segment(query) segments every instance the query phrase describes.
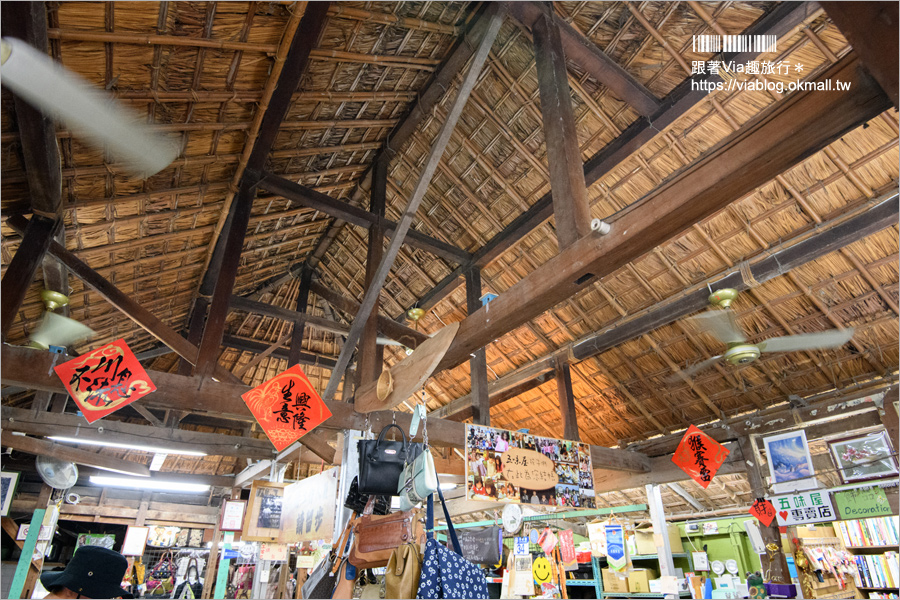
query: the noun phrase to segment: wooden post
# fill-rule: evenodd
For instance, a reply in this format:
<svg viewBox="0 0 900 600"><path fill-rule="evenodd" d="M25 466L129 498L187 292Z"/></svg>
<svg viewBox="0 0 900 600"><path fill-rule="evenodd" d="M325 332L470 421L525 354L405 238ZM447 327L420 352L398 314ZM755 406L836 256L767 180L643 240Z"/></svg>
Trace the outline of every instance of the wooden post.
<svg viewBox="0 0 900 600"><path fill-rule="evenodd" d="M291 337L288 364L292 366L299 363L302 351L302 343L305 326L305 321L298 320L294 322ZM312 274L312 270L304 266L300 275L300 286L296 306L296 312L305 313L307 309Z"/></svg>
<svg viewBox="0 0 900 600"><path fill-rule="evenodd" d="M191 312L188 327L188 341L195 346L199 346L202 340L204 325L209 304L209 300L202 296L198 296ZM178 372L181 375L190 376L193 371L193 365L181 356L179 361Z"/></svg>
<svg viewBox="0 0 900 600"><path fill-rule="evenodd" d="M881 418L890 439L896 441L900 435L900 426L897 409L894 404L898 399L900 389L896 386L887 391L883 399L883 409L881 413Z"/></svg>
<svg viewBox="0 0 900 600"><path fill-rule="evenodd" d="M535 20L533 27L534 46L549 171L556 229L560 250L564 249L590 232L590 212L584 175L567 76L565 57L559 30L553 22L549 8L544 7L543 14Z"/></svg>
<svg viewBox="0 0 900 600"><path fill-rule="evenodd" d="M490 426L490 401L488 390L486 355L486 348L480 348L473 353L469 362L470 366L471 388L473 422L478 425ZM466 291L467 309L470 314L482 307L481 296L482 289L480 268L472 267L466 274Z"/></svg>
<svg viewBox="0 0 900 600"><path fill-rule="evenodd" d="M210 554L207 565L207 575L202 594L202 597L208 597L210 587L212 586L212 566L215 562L214 558L218 553L218 548L219 538L222 537L219 527L224 513L225 504L223 500ZM217 599L224 599L226 590L228 573L231 559L223 558L219 561L213 595L211 597ZM223 551L231 550L231 542L234 536L233 532L226 532L225 536L225 542L223 546ZM234 487L231 495L232 499L236 499L240 498L241 488Z"/></svg>
<svg viewBox="0 0 900 600"><path fill-rule="evenodd" d="M2 279L3 299L0 303L0 328L2 328L2 337L4 341L31 284L37 269L40 265L50 244L57 222L40 216L34 216L28 223L25 229L23 238Z"/></svg>
<svg viewBox="0 0 900 600"><path fill-rule="evenodd" d="M384 347L377 344L379 299L376 295L375 304L367 320L360 340L357 363L357 388L376 380L379 376L383 367ZM385 216L388 159L383 153L373 166L373 174L370 204L370 211L381 218ZM384 228L379 224L373 224L368 231L368 242L366 263L365 284L366 290L372 285L384 252Z"/></svg>
<svg viewBox="0 0 900 600"><path fill-rule="evenodd" d="M790 577L785 554L782 546L780 530L776 519L773 519L769 527L759 526L763 542L767 548L765 555L761 557L761 561L763 574L770 572L767 582L784 583L790 583ZM750 436L741 436L738 440L753 498L763 498L766 494L766 486L760 471L761 467L758 463L754 449L754 443ZM768 550L769 546L774 544L776 548L774 553Z"/></svg>
<svg viewBox="0 0 900 600"><path fill-rule="evenodd" d="M34 553L45 514L53 490L45 484L42 489L36 505L40 507L34 511L30 524L27 536L21 548L21 553L9 592L9 599L30 598L36 580L39 575L41 566L43 562L43 556L37 562L37 569L32 569L32 557Z"/></svg>
<svg viewBox="0 0 900 600"><path fill-rule="evenodd" d="M557 356L556 363L556 370L555 374L557 386L557 391L562 418L564 426L563 438L569 440L580 441L580 435L578 427L576 410L572 383L570 366L563 356Z"/></svg>

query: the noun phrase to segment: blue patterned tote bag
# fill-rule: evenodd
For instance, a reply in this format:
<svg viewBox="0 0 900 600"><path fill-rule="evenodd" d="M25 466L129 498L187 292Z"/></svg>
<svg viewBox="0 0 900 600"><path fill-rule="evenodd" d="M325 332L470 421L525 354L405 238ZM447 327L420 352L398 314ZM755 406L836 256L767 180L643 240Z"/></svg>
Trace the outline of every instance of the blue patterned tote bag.
<svg viewBox="0 0 900 600"><path fill-rule="evenodd" d="M453 523L447 510L441 490L437 488L440 497L448 528L448 533L453 547L453 551L440 544L434 537L434 517L433 494L428 496L426 519L427 538L417 595L417 599L485 599L489 597L485 576L482 569L463 558Z"/></svg>

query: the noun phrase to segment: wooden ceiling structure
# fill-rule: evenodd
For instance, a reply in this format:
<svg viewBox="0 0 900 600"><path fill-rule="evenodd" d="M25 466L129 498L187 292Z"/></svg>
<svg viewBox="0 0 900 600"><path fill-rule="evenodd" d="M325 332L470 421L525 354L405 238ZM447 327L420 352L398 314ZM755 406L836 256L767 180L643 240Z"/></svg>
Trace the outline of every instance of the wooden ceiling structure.
<svg viewBox="0 0 900 600"><path fill-rule="evenodd" d="M458 335L424 389L434 444L458 447L464 420L591 443L600 482L607 474L618 487L601 495L608 504L635 503L613 470L644 476L690 423L734 435L732 424L886 390L898 376L897 27L869 36L897 14L844 14L838 3L690 2L71 2L3 3L3 35L25 39L110 94L180 145L178 160L152 178L138 179L4 90L0 99L3 426L38 437L53 429L94 436L48 374L50 356L22 347L44 313L39 291L47 287L70 295L66 313L97 332L74 353L122 338L141 357L159 391L103 420L119 440L154 439L209 450L207 458L168 457L162 472L229 478L252 460L281 459L305 464L334 459L334 431L366 423L352 408L354 390L406 356L401 345L376 345L377 336L412 348L450 322L461 322ZM330 405L335 416L296 453L276 458L238 395L298 362L323 392L341 354L382 256L408 217L412 222L388 273L356 355ZM741 369L722 364L691 377L684 370L721 352L721 343L682 320L706 308L711 289L736 287L736 320L753 343L777 336L854 327L853 340L839 349L770 354ZM497 19L501 25L436 165L427 162L484 37ZM692 35L777 35L776 51L713 54L694 51ZM709 491L683 487L709 507L746 504L752 493L738 461ZM772 73L692 73L692 64L710 60L776 64ZM97 455L147 465L147 453L103 449ZM846 89L787 91L790 83L847 82ZM427 311L415 328L403 317L411 306ZM423 185L419 209L405 219L405 206ZM590 231L591 218L610 224L608 236ZM484 307L478 298L487 292L498 296ZM375 414L373 424L390 422L391 414ZM711 94L697 82L724 85Z"/></svg>

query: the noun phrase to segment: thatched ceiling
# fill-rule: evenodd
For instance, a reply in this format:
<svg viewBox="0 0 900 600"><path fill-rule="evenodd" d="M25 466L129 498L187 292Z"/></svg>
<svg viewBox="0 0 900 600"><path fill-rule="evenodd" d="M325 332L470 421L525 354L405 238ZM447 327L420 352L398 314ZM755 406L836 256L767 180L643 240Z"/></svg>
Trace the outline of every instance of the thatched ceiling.
<svg viewBox="0 0 900 600"><path fill-rule="evenodd" d="M68 68L104 87L182 145L180 158L146 181L130 177L64 130L58 133L62 162L65 245L74 254L177 331L186 331L189 315L254 137L277 55L288 46L303 14L304 2L47 2L50 53ZM773 354L748 367L717 366L688 381L667 382L673 373L721 352L721 343L677 320L573 365L572 374L582 440L611 447L720 417L710 406L729 416L786 402L789 395L805 396L897 375L898 358L898 233L895 225L751 288L734 303L739 324L754 342L781 335L855 326L854 341L837 350ZM898 116L891 109L672 240L487 346L488 377L491 381L596 331L602 331L814 232L831 221L866 209L870 200L896 187L898 176ZM368 210L369 168L395 126L401 122L477 13L478 3L458 2L335 2L269 156L266 170ZM474 253L550 190L531 32L507 17L414 221L414 230ZM660 99L689 76L692 62L710 57L692 50L691 35L742 32L777 3L555 2L554 11ZM263 192L254 203L234 292L294 310L300 279L283 277L318 248L317 277L321 283L357 301L363 297L367 231ZM588 187L592 216L606 218L641 198L781 97L763 90L712 93ZM568 73L581 156L586 161L621 135L641 115L571 60ZM763 58L803 65L804 73L766 75L769 80L787 81L817 73L852 50L825 12L818 10L778 41L778 51ZM457 267L423 250L404 245L380 297L384 314L400 318ZM391 156L386 217L398 221L456 89L452 86L407 142ZM135 352L156 348L157 340L71 276L71 315L98 332L80 351L123 337ZM558 253L552 217L485 266L482 291L500 294ZM493 425L563 435L553 379L493 408ZM2 90L2 212L6 216L31 212L12 97ZM226 333L270 345L290 332L290 322L232 310ZM288 367L277 355L243 370L256 354L225 348L218 361L254 386ZM432 410L470 392L468 364L435 375L425 387ZM467 315L464 286L460 285L429 309L419 326L429 334ZM40 269L8 336L11 344L23 344L42 316ZM340 350L341 337L307 326L303 350L334 359ZM0 256L5 270L21 240L4 221ZM311 314L351 322L313 293L309 305ZM173 353L146 362L154 370L176 370L179 362ZM323 389L330 371L310 365L306 372ZM389 345L385 361L392 365L405 355Z"/></svg>

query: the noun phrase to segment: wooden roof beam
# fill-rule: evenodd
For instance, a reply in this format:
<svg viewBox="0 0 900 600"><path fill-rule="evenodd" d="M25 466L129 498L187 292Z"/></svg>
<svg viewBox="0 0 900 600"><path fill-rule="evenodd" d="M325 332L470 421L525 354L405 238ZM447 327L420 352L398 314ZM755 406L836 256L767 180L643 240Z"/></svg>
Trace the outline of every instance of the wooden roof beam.
<svg viewBox="0 0 900 600"><path fill-rule="evenodd" d="M484 308L467 316L436 371L458 365L473 352L584 289L590 281L608 274L677 235L695 223L711 216L738 198L823 148L839 137L890 107L890 101L876 83L860 73L858 58L852 53L817 78L816 82L838 79L849 84L849 91L831 93L797 92L772 105L688 167L683 169L655 190L608 220L613 230L604 237L586 236L528 275L490 303L490 313Z"/></svg>
<svg viewBox="0 0 900 600"><path fill-rule="evenodd" d="M233 418L248 422L252 421L252 415L240 396L251 388L245 385L183 376L177 374L151 370L147 373L157 387L157 391L140 400L149 408L180 410L189 408L196 413L209 413L220 417ZM49 353L29 348L1 345L0 350L0 382L6 385L17 385L32 389L63 393L65 388L57 376L48 374L53 356ZM609 469L643 473L649 469L649 458L644 454L612 448L591 446L593 465ZM464 424L444 419L430 418L428 424L429 440L434 446L462 448L465 442ZM326 429L365 429L367 416L354 411L351 403L339 401L327 401L327 405L333 416L322 426ZM411 414L404 412L380 411L367 414L373 429L378 430L393 422L407 430L410 424ZM191 403L186 407L186 397ZM60 357L61 362L67 357Z"/></svg>
<svg viewBox="0 0 900 600"><path fill-rule="evenodd" d="M256 354L260 354L269 349L270 345L267 343L248 339L234 335L228 334L224 334L222 342L223 347ZM297 361L298 364L313 366L317 366L329 369L333 368L335 362L335 358L307 352L301 352ZM277 348L270 352L270 356L284 360L290 360L290 355L289 350L284 348Z"/></svg>
<svg viewBox="0 0 900 600"><path fill-rule="evenodd" d="M547 11L548 25L556 29L567 59L578 65L600 83L606 86L614 95L634 108L640 115L648 117L656 113L660 106L659 100L629 73L603 52L588 38L554 13ZM510 9L512 16L537 35L535 27L545 11L540 2L510 2ZM565 73L564 65L561 73Z"/></svg>
<svg viewBox="0 0 900 600"><path fill-rule="evenodd" d="M708 306L709 289L734 288L740 291L749 289L740 272L736 271L698 284L674 298L660 303L630 318L620 319L608 324L601 330L506 374L488 385L491 396L523 382L532 381L535 373L548 373L553 371L553 362L557 356L566 356L573 360L584 360L673 322ZM841 217L820 225L816 233L800 241L782 248L771 248L764 257L749 265L749 271L755 281L763 283L785 272L810 262L895 224L900 216L896 189L867 204L866 208L851 218ZM452 401L433 412L436 416L455 419L468 417L471 411L471 396L467 395ZM497 405L492 397L491 406Z"/></svg>
<svg viewBox="0 0 900 600"><path fill-rule="evenodd" d="M32 437L17 435L5 428L0 434L0 440L3 446L26 453L50 457L73 462L84 465L93 466L128 474L146 477L150 475L149 469L142 464L71 447Z"/></svg>
<svg viewBox="0 0 900 600"><path fill-rule="evenodd" d="M662 102L661 108L650 118L639 118L612 142L584 163L584 175L586 186L591 186L629 156L705 98L707 93L691 89L691 79L687 79L668 95ZM546 193L474 254L472 263L484 267L491 263L552 216L553 206L551 193ZM815 3L782 3L743 32L747 35L781 35L788 32L801 23L818 9ZM461 265L441 281L415 304L426 309L433 307L455 290L469 265ZM748 52L724 55L722 60L742 62L756 58L756 53ZM720 76L708 74L706 78L710 81L720 81ZM402 319L404 315L398 315L397 320Z"/></svg>
<svg viewBox="0 0 900 600"><path fill-rule="evenodd" d="M900 53L897 34L900 23L898 16L898 4L894 2L864 2L850 4L832 1L824 1L819 3L851 45L867 71L873 76L897 108L898 104L898 71L900 71Z"/></svg>
<svg viewBox="0 0 900 600"><path fill-rule="evenodd" d="M259 187L299 205L322 212L345 222L367 229L375 225L383 227L387 235L395 234L399 224L370 212L274 174L266 173L261 175ZM451 262L459 264L471 261L472 255L466 251L410 228L404 242L432 253Z"/></svg>

